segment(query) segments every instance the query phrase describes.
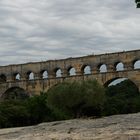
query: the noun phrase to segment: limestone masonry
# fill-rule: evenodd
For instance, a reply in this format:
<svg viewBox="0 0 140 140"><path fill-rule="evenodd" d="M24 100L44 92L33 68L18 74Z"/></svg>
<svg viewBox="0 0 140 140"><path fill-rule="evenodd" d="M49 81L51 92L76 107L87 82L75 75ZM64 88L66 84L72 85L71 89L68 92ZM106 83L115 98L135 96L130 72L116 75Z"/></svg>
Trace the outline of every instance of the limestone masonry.
<svg viewBox="0 0 140 140"><path fill-rule="evenodd" d="M76 80L77 81L82 80L93 79L97 79L101 84L106 86L112 81L115 79L120 78L127 78L134 82L140 90L140 68L135 68L135 63L140 60L140 50L133 50L135 51L130 51L114 53L95 55L91 55L82 57L74 58L70 58L58 60L51 60L43 62L30 63L13 65L3 66L0 67L0 97L9 89L14 87L18 87L25 90L29 95L35 94L39 94L41 90L42 91L46 91L53 86L61 82L66 81L72 81ZM123 70L117 70L117 66L120 62L121 63L123 64L124 68ZM85 74L85 69L88 65L89 69L90 67L91 73L87 74ZM73 68L75 72L75 74L70 74L70 70ZM105 66L106 70L105 71L101 71L101 66ZM47 75L47 77L44 77L45 71ZM56 74L59 73L59 75Z"/></svg>

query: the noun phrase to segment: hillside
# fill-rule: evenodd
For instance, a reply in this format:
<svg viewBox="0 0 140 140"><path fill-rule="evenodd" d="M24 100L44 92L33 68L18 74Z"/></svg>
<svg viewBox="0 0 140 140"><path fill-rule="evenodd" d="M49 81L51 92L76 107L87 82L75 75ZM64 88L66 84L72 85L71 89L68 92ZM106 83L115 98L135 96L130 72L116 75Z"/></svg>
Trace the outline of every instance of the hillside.
<svg viewBox="0 0 140 140"><path fill-rule="evenodd" d="M34 126L25 127L19 128L1 129L0 132L0 140L139 140L140 138L140 113L136 113L138 114L118 115L96 119L79 119L63 121L44 123Z"/></svg>

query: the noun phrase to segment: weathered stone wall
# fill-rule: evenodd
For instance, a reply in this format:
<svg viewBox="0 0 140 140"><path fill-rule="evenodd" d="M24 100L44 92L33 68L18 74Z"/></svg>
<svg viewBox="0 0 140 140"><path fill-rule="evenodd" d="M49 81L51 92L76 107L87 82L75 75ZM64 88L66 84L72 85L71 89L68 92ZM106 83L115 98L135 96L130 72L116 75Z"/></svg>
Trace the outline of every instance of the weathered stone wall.
<svg viewBox="0 0 140 140"><path fill-rule="evenodd" d="M82 57L74 58L70 58L59 60L51 60L43 62L30 63L14 65L2 66L0 68L0 90L1 88L0 95L1 95L8 89L12 87L20 87L27 91L30 94L34 94L32 93L39 94L41 90L42 91L46 91L51 87L56 84L65 80L84 80L94 78L92 79L97 79L101 84L105 84L110 82L112 80L121 77L129 78L131 80L140 88L140 69L134 69L134 65L137 60L140 60L140 50L136 50L132 51L114 53L97 55L91 55ZM119 62L120 64L120 62L124 64L124 70L122 71L116 71L116 67ZM86 66L90 66L91 70L91 74L87 75L84 74L84 69ZM104 73L100 72L100 66L102 65L105 64L108 70ZM76 72L76 76L70 76L69 73L70 68L75 68ZM48 73L48 78L43 80L42 73L45 71L49 72ZM58 69L61 69L62 75L61 77L56 77L56 73ZM31 80L29 79L29 75L31 72L34 74L34 78ZM18 74L20 75L20 79L18 80L14 77ZM5 77L5 81L4 78L2 78Z"/></svg>

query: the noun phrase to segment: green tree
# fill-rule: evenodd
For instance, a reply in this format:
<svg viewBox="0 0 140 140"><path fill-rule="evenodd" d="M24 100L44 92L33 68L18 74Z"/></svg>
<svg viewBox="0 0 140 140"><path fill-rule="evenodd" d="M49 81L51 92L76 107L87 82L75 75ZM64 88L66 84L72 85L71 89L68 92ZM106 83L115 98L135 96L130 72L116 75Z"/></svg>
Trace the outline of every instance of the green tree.
<svg viewBox="0 0 140 140"><path fill-rule="evenodd" d="M40 123L44 121L49 121L53 120L53 116L50 115L52 115L51 111L47 106L46 100L47 102L47 97L45 93L43 93L39 96L35 96L30 98L26 100L5 100L0 102L0 128L9 127L14 127L21 126L32 125Z"/></svg>
<svg viewBox="0 0 140 140"><path fill-rule="evenodd" d="M22 100L22 102L18 100L14 101L15 100L9 101L8 100L6 101L0 102L0 126L1 128L6 127L10 127L21 126L30 125L28 124L29 114L27 110L24 102Z"/></svg>
<svg viewBox="0 0 140 140"><path fill-rule="evenodd" d="M83 115L88 116L100 116L103 109L106 98L105 95L105 89L95 80L91 80L87 81L83 81L81 86L82 88L82 90L85 96L85 103L83 107L82 106L82 111Z"/></svg>
<svg viewBox="0 0 140 140"><path fill-rule="evenodd" d="M44 121L48 121L52 119L50 117L51 111L47 106L47 97L46 93L41 92L41 94L37 96L37 95L32 97L28 99L26 103L27 109L30 115L30 123L32 124L36 124Z"/></svg>
<svg viewBox="0 0 140 140"><path fill-rule="evenodd" d="M105 99L104 89L98 82L93 80L94 81L88 80L90 81L76 82L71 82L73 83L66 82L59 84L55 86L47 92L48 96L47 101L48 99L48 105L55 113L55 111L59 114L55 114L57 115L62 119L72 118L84 116L90 116L94 115L97 116L101 114L101 110L102 110Z"/></svg>
<svg viewBox="0 0 140 140"><path fill-rule="evenodd" d="M135 84L131 81L130 80L126 80L116 85L111 86L107 88L106 89L106 96L107 98L104 109L104 115L122 114L127 113L132 113L140 111L140 94L138 89Z"/></svg>

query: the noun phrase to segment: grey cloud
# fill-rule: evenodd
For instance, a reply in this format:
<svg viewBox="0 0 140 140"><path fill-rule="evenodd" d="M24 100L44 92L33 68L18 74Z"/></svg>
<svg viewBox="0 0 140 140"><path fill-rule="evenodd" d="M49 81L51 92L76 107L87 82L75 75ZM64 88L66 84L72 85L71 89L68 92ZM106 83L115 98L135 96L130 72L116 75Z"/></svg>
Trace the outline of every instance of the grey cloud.
<svg viewBox="0 0 140 140"><path fill-rule="evenodd" d="M140 11L135 8L135 3L132 1L128 1L116 0L118 1L106 0L102 1L96 0L33 0L1 0L0 3L0 56L2 57L0 60L0 65L4 65L14 63L22 63L30 61L38 61L42 60L55 59L78 56L87 55L94 53L103 53L119 51L135 49L139 49L140 24L140 17L139 19Z"/></svg>

